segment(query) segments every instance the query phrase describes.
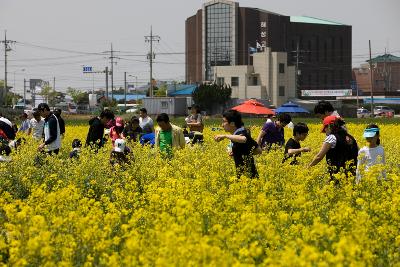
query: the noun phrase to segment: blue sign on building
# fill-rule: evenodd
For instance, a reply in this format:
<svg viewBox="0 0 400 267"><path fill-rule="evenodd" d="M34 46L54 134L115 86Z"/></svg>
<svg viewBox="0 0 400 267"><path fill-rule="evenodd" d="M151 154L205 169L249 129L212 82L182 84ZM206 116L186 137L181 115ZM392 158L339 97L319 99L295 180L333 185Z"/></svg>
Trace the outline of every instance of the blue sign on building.
<svg viewBox="0 0 400 267"><path fill-rule="evenodd" d="M83 69L83 73L88 73L92 72L92 67L90 66L84 66Z"/></svg>

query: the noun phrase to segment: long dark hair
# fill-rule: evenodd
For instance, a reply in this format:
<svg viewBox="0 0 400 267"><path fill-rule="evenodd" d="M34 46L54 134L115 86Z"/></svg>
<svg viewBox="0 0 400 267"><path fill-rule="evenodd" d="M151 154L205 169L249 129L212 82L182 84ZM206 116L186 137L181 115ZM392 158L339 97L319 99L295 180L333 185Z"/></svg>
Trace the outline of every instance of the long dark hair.
<svg viewBox="0 0 400 267"><path fill-rule="evenodd" d="M370 124L365 128L368 129L375 128L379 129L379 127L375 124ZM377 141L377 145L380 145L380 139L379 130L378 132L377 130L376 135L378 135Z"/></svg>

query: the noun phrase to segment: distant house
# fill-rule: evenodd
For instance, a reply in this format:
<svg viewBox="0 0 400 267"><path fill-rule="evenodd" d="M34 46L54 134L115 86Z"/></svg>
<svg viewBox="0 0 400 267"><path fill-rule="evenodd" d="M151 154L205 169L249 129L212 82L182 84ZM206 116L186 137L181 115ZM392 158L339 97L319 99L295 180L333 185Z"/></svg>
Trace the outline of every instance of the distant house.
<svg viewBox="0 0 400 267"><path fill-rule="evenodd" d="M395 56L390 54L383 54L385 55L380 55L374 58L372 58L371 62L373 69L373 78L374 84L373 89L374 93L382 94L398 92L400 89L400 57ZM369 59L367 62L360 65L361 66L353 69L353 78L356 82L356 86L362 95L362 93L368 95L371 91L371 75L370 70Z"/></svg>
<svg viewBox="0 0 400 267"><path fill-rule="evenodd" d="M195 84L181 84L179 85L173 85L170 87L168 87L168 96L175 97L186 97L187 103L187 107L192 106L193 102L192 95L194 91L198 86Z"/></svg>
<svg viewBox="0 0 400 267"><path fill-rule="evenodd" d="M156 115L161 113L165 113L169 115L186 115L187 113L187 98L185 97L149 97L142 99L143 107L147 109L148 114L152 115Z"/></svg>

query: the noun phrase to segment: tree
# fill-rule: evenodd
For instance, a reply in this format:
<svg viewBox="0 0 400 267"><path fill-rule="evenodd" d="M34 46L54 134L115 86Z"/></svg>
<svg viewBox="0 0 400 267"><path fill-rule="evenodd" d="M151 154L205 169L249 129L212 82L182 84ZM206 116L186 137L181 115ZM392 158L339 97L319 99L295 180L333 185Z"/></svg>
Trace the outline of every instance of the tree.
<svg viewBox="0 0 400 267"><path fill-rule="evenodd" d="M192 92L193 101L207 111L212 113L213 108L217 105L222 105L224 108L226 103L230 100L232 91L231 87L226 85L219 85L215 83L213 84L202 84Z"/></svg>
<svg viewBox="0 0 400 267"><path fill-rule="evenodd" d="M74 88L68 87L67 90L67 94L71 96L75 104L88 104L89 102L89 94L86 92L84 92Z"/></svg>
<svg viewBox="0 0 400 267"><path fill-rule="evenodd" d="M108 99L104 98L100 100L99 106L99 110L101 111L107 108L108 109L112 110L115 113L117 109L117 101L114 99L111 100L110 98Z"/></svg>
<svg viewBox="0 0 400 267"><path fill-rule="evenodd" d="M154 90L154 96L161 97L166 97L167 95L167 86L168 85L165 84L161 85L158 89L157 86Z"/></svg>
<svg viewBox="0 0 400 267"><path fill-rule="evenodd" d="M50 107L53 107L58 103L62 102L65 95L63 93L55 91L51 86L47 85L45 86L44 86L39 94L40 95L44 98L45 98Z"/></svg>
<svg viewBox="0 0 400 267"><path fill-rule="evenodd" d="M14 95L13 93L9 91L12 87L11 87L8 85L7 84L7 88L9 90L4 90L4 80L0 80L0 107L3 105L7 106L13 104ZM5 92L7 91L7 93Z"/></svg>

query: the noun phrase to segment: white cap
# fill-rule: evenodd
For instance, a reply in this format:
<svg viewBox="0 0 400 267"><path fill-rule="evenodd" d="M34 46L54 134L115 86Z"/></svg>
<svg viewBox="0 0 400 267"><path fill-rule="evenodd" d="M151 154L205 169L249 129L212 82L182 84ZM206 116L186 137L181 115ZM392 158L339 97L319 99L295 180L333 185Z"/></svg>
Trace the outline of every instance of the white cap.
<svg viewBox="0 0 400 267"><path fill-rule="evenodd" d="M10 122L7 118L3 117L0 117L0 121L2 121L7 124L11 127L12 127L12 125L11 120Z"/></svg>
<svg viewBox="0 0 400 267"><path fill-rule="evenodd" d="M114 145L114 151L119 152L124 152L125 150L126 143L124 139L116 139Z"/></svg>

